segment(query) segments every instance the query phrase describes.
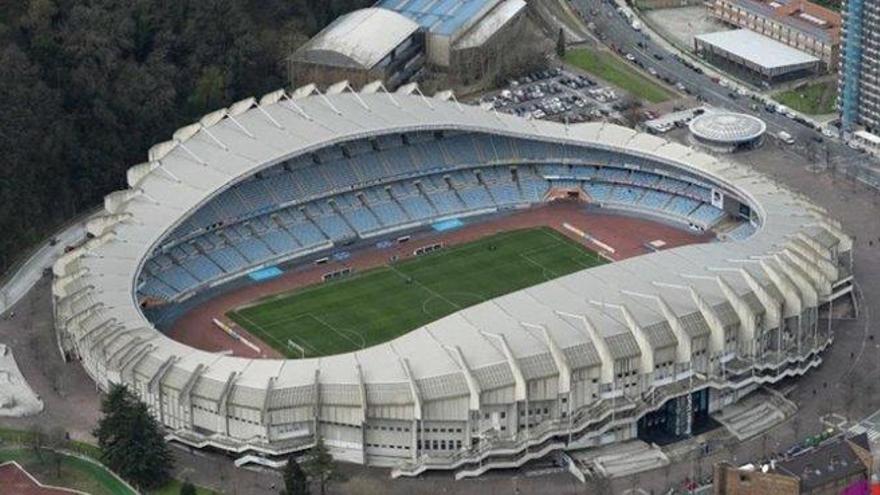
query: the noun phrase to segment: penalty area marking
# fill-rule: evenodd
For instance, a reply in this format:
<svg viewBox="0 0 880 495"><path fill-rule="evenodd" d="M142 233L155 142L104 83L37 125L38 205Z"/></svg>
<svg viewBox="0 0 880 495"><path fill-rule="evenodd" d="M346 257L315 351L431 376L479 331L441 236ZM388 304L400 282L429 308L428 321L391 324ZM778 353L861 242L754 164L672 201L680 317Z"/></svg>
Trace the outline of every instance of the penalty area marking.
<svg viewBox="0 0 880 495"><path fill-rule="evenodd" d="M280 348L283 349L287 348L286 343L281 341L258 324L252 320L239 312L235 312L238 316L249 323L256 330L261 334L271 340L277 343Z"/></svg>
<svg viewBox="0 0 880 495"><path fill-rule="evenodd" d="M564 222L562 225L565 229L598 246L603 250L608 252L613 255L616 254L616 250L612 247L587 233L568 223ZM600 252L598 254L613 262L614 260Z"/></svg>

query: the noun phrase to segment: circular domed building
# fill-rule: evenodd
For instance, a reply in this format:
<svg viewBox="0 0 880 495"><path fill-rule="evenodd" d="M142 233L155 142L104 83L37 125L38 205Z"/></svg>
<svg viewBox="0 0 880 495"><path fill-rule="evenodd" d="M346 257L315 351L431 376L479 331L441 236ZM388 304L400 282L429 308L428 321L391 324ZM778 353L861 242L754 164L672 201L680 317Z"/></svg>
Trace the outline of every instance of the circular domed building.
<svg viewBox="0 0 880 495"><path fill-rule="evenodd" d="M759 146L763 140L763 136L766 130L766 124L759 118L746 114L727 112L710 112L702 115L694 119L689 125L693 144L705 147L713 151L729 153L745 149L752 149Z"/></svg>

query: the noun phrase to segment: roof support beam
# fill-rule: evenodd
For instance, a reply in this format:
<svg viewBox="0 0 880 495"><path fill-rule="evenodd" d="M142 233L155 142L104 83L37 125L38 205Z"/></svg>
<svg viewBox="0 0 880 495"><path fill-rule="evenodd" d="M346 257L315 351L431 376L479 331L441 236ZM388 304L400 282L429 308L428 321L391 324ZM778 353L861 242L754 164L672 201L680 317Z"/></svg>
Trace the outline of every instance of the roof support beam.
<svg viewBox="0 0 880 495"><path fill-rule="evenodd" d="M558 372L558 392L561 394L568 394L571 390L571 369L568 360L556 343L545 325L536 325L524 322L520 322L522 326L540 331L544 341L547 346Z"/></svg>
<svg viewBox="0 0 880 495"><path fill-rule="evenodd" d="M157 370L148 382L148 390L152 393L157 393L164 378L178 358L175 356L169 356L166 360Z"/></svg>
<svg viewBox="0 0 880 495"><path fill-rule="evenodd" d="M514 377L514 400L519 401L527 400L527 384L517 361L510 348L504 335L480 331L483 335L494 338L499 342L500 346Z"/></svg>
<svg viewBox="0 0 880 495"><path fill-rule="evenodd" d="M573 319L579 322L581 325L574 325L575 328L583 328L585 334L592 342L602 362L601 369L601 379L603 383L612 383L614 380L614 359L606 342L599 334L592 322L585 315L575 314L559 311L555 311L556 314L566 319Z"/></svg>
<svg viewBox="0 0 880 495"><path fill-rule="evenodd" d="M459 346L444 346L452 352L454 357L454 361L458 364L463 375L468 388L470 397L469 404L469 409L472 411L476 411L480 409L480 402L481 388L479 384L473 376L470 368Z"/></svg>
<svg viewBox="0 0 880 495"><path fill-rule="evenodd" d="M410 368L408 360L405 358L399 358L400 364L408 380L414 403L414 417L417 421L422 419L422 404L421 395Z"/></svg>

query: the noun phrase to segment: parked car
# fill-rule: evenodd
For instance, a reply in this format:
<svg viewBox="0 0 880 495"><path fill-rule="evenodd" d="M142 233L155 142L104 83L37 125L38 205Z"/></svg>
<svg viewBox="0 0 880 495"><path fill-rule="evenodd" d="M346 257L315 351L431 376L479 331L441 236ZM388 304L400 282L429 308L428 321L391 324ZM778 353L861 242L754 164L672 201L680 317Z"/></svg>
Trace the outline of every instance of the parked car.
<svg viewBox="0 0 880 495"><path fill-rule="evenodd" d="M782 142L786 144L790 145L795 143L795 140L793 136L785 131L779 131L777 134L777 138Z"/></svg>

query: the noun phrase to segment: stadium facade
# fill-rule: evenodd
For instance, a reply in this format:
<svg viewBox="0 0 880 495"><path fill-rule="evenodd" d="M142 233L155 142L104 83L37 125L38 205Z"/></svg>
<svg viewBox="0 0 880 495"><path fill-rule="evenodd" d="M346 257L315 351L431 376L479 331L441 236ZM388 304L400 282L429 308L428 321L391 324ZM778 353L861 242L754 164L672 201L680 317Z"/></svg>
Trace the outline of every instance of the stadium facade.
<svg viewBox="0 0 880 495"><path fill-rule="evenodd" d="M852 240L821 208L750 169L653 136L606 123L564 124L523 119L456 103L449 93L423 97L412 84L390 94L373 84L356 93L341 83L320 94L312 86L247 99L205 116L149 150L148 161L128 169L128 188L106 196L104 214L88 223L91 241L64 256L54 265L53 299L59 346L65 355L77 358L102 390L117 382L127 384L167 428L169 438L197 447L213 446L246 457L279 455L309 448L320 435L338 459L394 467L394 476L412 476L432 469L453 471L460 478L522 463L560 449L594 446L658 434L687 437L713 412L739 400L758 386L802 374L821 363L821 352L833 341L833 328L819 316L852 291ZM377 239L442 218L482 215L541 203L554 188L578 189L593 206L697 229L712 229L721 222L740 222L724 241L674 248L588 269L467 308L385 343L348 354L297 360L247 359L197 350L167 338L145 315L143 306L174 303L260 267L323 252L353 239Z"/></svg>

